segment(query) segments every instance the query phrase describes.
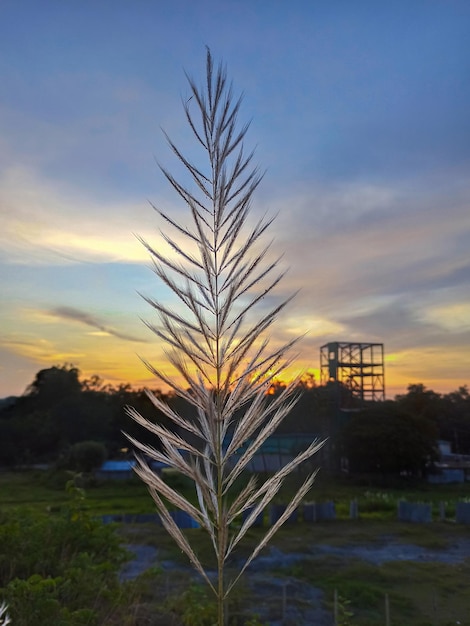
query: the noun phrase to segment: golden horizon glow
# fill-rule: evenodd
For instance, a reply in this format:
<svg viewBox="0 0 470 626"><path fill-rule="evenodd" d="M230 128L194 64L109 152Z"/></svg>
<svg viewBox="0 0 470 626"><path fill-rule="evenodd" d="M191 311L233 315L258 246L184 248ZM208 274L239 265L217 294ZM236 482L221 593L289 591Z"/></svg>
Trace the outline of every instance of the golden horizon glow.
<svg viewBox="0 0 470 626"><path fill-rule="evenodd" d="M145 388L158 389L164 392L170 391L169 387L153 375L140 360L135 353L131 353L126 349L114 347L114 352L104 351L93 354L81 352L54 350L54 346L48 340L41 340L37 346L31 345L14 346L19 355L30 357L37 366L37 371L50 367L68 364L77 367L81 373L81 379L89 379L95 374L106 384L116 386L128 384L135 389ZM391 399L398 394L406 393L408 385L421 383L439 393L448 393L456 390L461 386L468 385L469 380L463 376L443 380L438 371L426 378L416 373L413 368L418 366L422 358L419 352L411 353L401 353L387 354L385 361L385 378L386 396ZM302 375L313 374L316 384L320 385L320 368L309 360L301 358L274 377L274 381L288 383ZM163 358L148 358L151 364L160 369L177 383L183 383ZM98 335L99 339L108 340L107 335ZM25 382L24 388L33 381L34 375L30 380Z"/></svg>
<svg viewBox="0 0 470 626"><path fill-rule="evenodd" d="M21 393L40 368L72 362L87 376L95 374L111 382L158 385L140 362L138 354L166 370L163 346L140 324L139 317L153 321L153 312L135 293L144 293L180 312L180 304L146 267L152 262L134 232L169 257L175 253L159 237L160 220L148 200L186 227L190 216L185 204L155 165L154 157L179 179L181 170L159 127L163 127L190 161L204 173L206 165L186 120L179 96L188 88L183 67L198 81L204 74L204 40L210 40L234 79L234 93L246 92L240 111L240 123L254 119L246 138L246 154L258 145L255 160L266 173L254 196L248 229L263 215L278 215L261 243L274 240L269 254L282 256L282 267L291 268L279 286L281 299L301 290L271 330L274 347L306 332L297 361L284 372L288 379L300 370L319 370L319 346L332 341L384 342L385 348L385 384L388 395L405 392L407 384L421 382L441 393L467 383L470 372L470 303L469 291L470 189L467 152L462 147L462 131L469 117L463 105L468 95L466 57L460 53L468 38L461 6L457 12L442 3L431 12L416 12L411 3L389 7L390 18L348 2L336 13L306 2L301 14L283 3L261 3L255 20L248 20L233 2L221 12L210 11L197 30L198 4L186 2L189 21L169 2L163 11L155 2L142 11L122 8L110 31L106 12L81 3L81 20L70 20L37 2L29 3L29 20L22 19L20 3L7 3L2 12L3 93L0 111L0 297L0 397ZM261 317L271 308L272 298L259 302ZM234 54L242 33L247 54ZM442 89L442 76L446 77L445 97L428 98ZM291 93L289 103L279 100L278 93ZM363 63L365 53L377 62ZM306 36L313 27L319 36ZM312 69L305 74L305 59Z"/></svg>

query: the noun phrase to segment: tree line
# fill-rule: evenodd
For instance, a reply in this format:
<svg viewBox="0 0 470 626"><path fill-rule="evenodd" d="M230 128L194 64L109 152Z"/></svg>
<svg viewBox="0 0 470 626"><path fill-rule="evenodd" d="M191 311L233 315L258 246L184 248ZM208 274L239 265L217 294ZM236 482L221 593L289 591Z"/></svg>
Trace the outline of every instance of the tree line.
<svg viewBox="0 0 470 626"><path fill-rule="evenodd" d="M466 385L449 394L439 394L420 384L408 385L407 393L383 402L374 402L344 413L335 405L332 385L318 386L312 375L306 375L298 384L299 400L278 430L279 434L310 434L329 438L338 455L348 459L350 472L418 473L428 468L437 457L437 441L441 439L451 442L453 453L470 455L470 395ZM132 420L125 411L125 405L132 406L145 417L168 426L167 418L154 407L143 389L134 389L128 384L113 386L105 383L97 376L82 380L78 367L63 365L40 370L22 396L5 399L0 404L0 466L13 466L41 463L55 463L79 442L90 441L102 444L109 458L116 458L124 454L129 445L123 431L153 446L158 445L154 437ZM177 396L155 389L153 393L164 398L173 408L183 412L191 419L193 409ZM272 401L282 390L285 384L278 380L267 390L266 401Z"/></svg>
<svg viewBox="0 0 470 626"><path fill-rule="evenodd" d="M87 379L81 379L79 369L68 364L40 370L22 396L4 399L0 407L0 465L5 466L55 462L75 444L85 441L101 442L106 448L108 457L115 457L129 444L122 431L141 436L140 428L125 413L125 405L132 405L144 415L162 421L166 418L157 412L151 404L143 389L134 390L128 383L114 386L105 383L97 376ZM161 395L161 391L155 390L156 395Z"/></svg>

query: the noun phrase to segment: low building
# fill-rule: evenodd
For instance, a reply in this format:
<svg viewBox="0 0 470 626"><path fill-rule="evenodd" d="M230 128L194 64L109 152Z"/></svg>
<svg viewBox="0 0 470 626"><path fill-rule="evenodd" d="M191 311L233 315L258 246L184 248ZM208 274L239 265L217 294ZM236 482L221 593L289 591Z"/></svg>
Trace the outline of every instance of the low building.
<svg viewBox="0 0 470 626"><path fill-rule="evenodd" d="M438 460L434 465L434 472L428 474L428 482L436 484L462 483L470 480L470 455L465 455L452 453L452 446L450 441L438 440L438 446L439 456Z"/></svg>

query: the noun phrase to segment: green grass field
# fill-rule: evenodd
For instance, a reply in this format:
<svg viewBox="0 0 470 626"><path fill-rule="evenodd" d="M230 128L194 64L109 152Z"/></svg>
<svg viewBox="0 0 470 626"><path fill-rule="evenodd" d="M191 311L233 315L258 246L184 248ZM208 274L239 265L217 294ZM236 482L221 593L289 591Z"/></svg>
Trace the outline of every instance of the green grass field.
<svg viewBox="0 0 470 626"><path fill-rule="evenodd" d="M65 489L65 483L71 477L66 474L51 476L42 471L26 472L0 472L0 507L11 508L23 506L37 510L53 510L65 504L68 499ZM145 513L154 512L154 506L146 487L137 477L127 481L104 481L93 487L86 487L86 499L88 510L95 515L111 513Z"/></svg>
<svg viewBox="0 0 470 626"><path fill-rule="evenodd" d="M333 481L320 474L308 498L309 502L334 500L338 517L347 518L349 514L349 502L354 499L358 500L361 517L374 518L395 517L397 500L403 499L413 502L429 502L433 504L433 513L437 516L440 502L446 502L447 517L452 517L455 513L455 502L464 499L470 499L470 484L439 486L415 483L411 485L403 484L398 488L388 488L366 485L359 485L347 480ZM50 474L45 471L0 472L0 507L26 506L42 510L60 506L67 501L64 483L72 477L68 473ZM101 480L86 488L88 508L91 514L134 513L154 513L154 506L145 485L135 476L129 480L109 481ZM188 498L193 498L195 493L189 481L170 471L165 475L172 485L182 490ZM275 499L280 502L287 501L302 481L302 476L294 476L287 479L285 487Z"/></svg>
<svg viewBox="0 0 470 626"><path fill-rule="evenodd" d="M469 485L438 487L426 485L400 489L389 489L318 481L308 500L335 500L338 520L314 524L300 523L282 528L269 545L286 554L295 554L299 557L293 562L275 564L269 574L288 582L287 602L300 602L295 593L295 585L306 584L322 590L325 606L332 612L335 589L340 599L339 625L375 626L385 625L385 597L387 593L390 610L390 624L394 626L449 626L453 624L470 625L470 557L458 563L443 563L421 560L392 560L380 563L369 562L347 552L350 547L392 545L396 549L409 544L444 554L457 544L470 544L470 526L457 525L452 519L456 502L470 495ZM191 588L189 600L199 603L198 614L203 615L201 607L211 601L204 594L190 587L190 568L186 569L187 561L163 529L151 524L122 525L117 529L125 543L140 543L159 547L159 559L168 559L184 567L185 574L168 572L164 574L158 568L145 574L139 583L143 595L146 615L155 614L155 618L149 618L148 624L161 624L161 608L171 606L172 599ZM0 472L0 511L22 508L54 512L67 503L68 497L60 482L41 472ZM154 512L153 503L145 488L136 478L130 481L104 482L86 489L86 505L89 514ZM400 523L396 519L396 503L398 499L433 503L434 523L421 525ZM236 593L235 605L252 607L253 613L262 603L248 584L253 573L248 570L244 582ZM201 530L188 530L192 543L208 567L213 566L212 553L207 536ZM264 598L264 609L269 621L279 620L282 610L279 594L273 594L271 598ZM252 529L235 555L235 559L241 559L260 540L261 529ZM361 518L357 520L348 520L349 500L358 499ZM192 490L180 477L170 474L167 480L176 482L189 494ZM438 521L438 504L446 501L447 520L443 522ZM287 498L296 485L290 483L279 499ZM190 624L187 618L173 616L174 624ZM322 551L322 545L340 550L332 553ZM198 626L205 626L207 622L199 621ZM270 553L267 547L262 556Z"/></svg>

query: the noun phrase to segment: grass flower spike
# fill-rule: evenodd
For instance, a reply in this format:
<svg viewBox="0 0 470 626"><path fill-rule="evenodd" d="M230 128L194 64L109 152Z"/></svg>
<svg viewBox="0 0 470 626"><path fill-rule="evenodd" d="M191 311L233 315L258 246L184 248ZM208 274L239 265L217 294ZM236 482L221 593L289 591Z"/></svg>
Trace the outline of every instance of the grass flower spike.
<svg viewBox="0 0 470 626"><path fill-rule="evenodd" d="M11 621L7 613L8 607L5 603L1 603L3 604L0 604L0 626L6 626L11 623Z"/></svg>
<svg viewBox="0 0 470 626"><path fill-rule="evenodd" d="M252 163L253 152L246 152L243 144L249 125L238 126L241 98L235 99L223 65L216 67L208 49L205 86L200 89L189 76L190 97L183 104L187 121L206 162L196 163L185 157L175 143L167 136L169 146L183 166L186 184L180 183L166 168L161 171L188 208L188 223L180 223L162 209L154 207L168 228L162 235L172 254L165 255L147 242L143 241L152 258L154 272L180 301L175 310L150 297L143 296L156 312L157 322L146 324L167 347L166 355L182 382L177 382L163 371L146 362L149 369L196 409L196 421L177 412L149 391L150 400L175 426L174 431L147 420L132 408L128 409L131 417L154 434L160 444L154 448L130 438L138 450L136 472L148 486L164 526L217 596L219 626L224 625L224 601L241 574L298 505L312 485L315 473L308 477L279 520L269 530L231 580L227 580L227 559L265 508L281 488L284 478L319 449L323 443L316 441L262 484L252 477L234 494L252 459L296 403L296 380L274 399L265 394L271 382L290 361L288 354L295 341L271 349L266 333L290 298L266 311L263 304L282 278L277 261L267 261L270 244L263 245L262 239L272 220L262 219L249 228L248 219L253 194L263 175ZM210 578L189 542L170 515L169 507L175 507L190 514L210 536L217 560L217 579ZM178 470L194 482L197 495L197 505L171 487L149 467L146 459L161 461ZM245 518L242 524L232 524L245 512Z"/></svg>

